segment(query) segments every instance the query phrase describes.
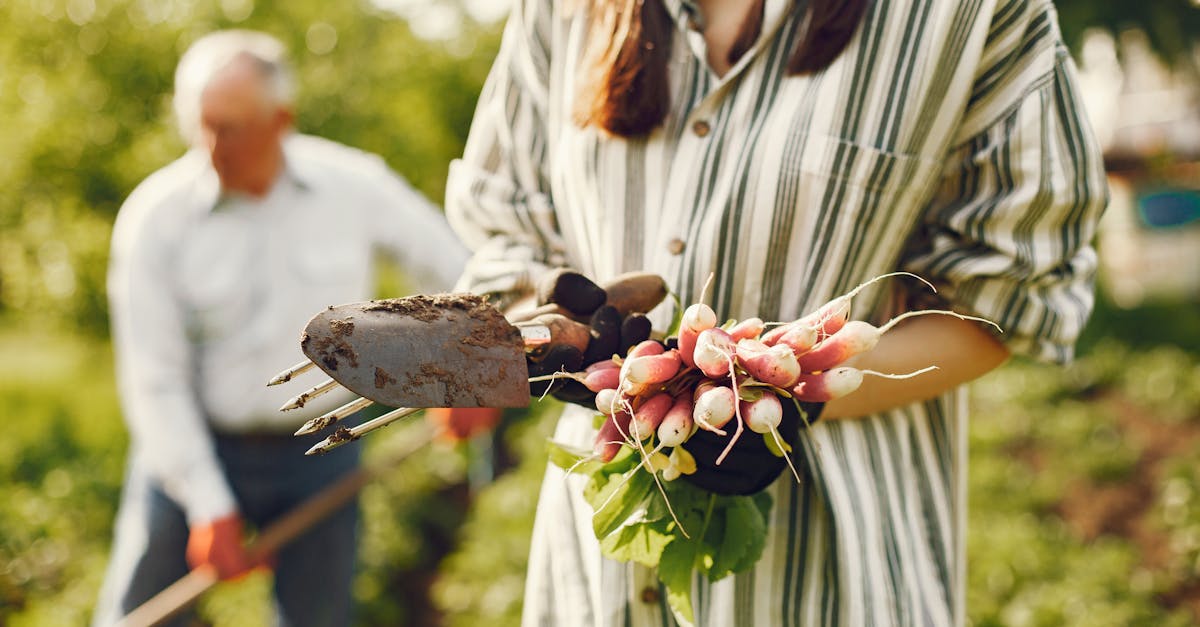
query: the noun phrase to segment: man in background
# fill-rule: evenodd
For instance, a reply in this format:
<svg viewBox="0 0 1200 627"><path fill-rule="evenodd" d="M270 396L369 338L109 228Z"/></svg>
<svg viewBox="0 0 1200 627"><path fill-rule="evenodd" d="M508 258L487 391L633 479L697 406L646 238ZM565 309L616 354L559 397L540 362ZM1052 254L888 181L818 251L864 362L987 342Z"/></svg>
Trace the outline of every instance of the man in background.
<svg viewBox="0 0 1200 627"><path fill-rule="evenodd" d="M270 376L302 360L298 334L310 317L329 305L371 299L375 282L373 258L378 251L393 257L422 292L447 291L459 275L467 254L436 208L387 167L381 158L322 139L293 132L293 80L283 44L266 34L225 30L202 37L183 56L176 71L174 103L180 127L193 149L140 184L121 209L114 230L108 286L120 391L132 442L110 563L94 619L96 625L110 625L197 566L213 567L222 579L236 578L255 567L242 547L246 527L264 525L355 468L360 461L357 442L317 458L303 455L317 438L293 438L297 426L350 400L346 395L328 394L287 413L278 410L289 398L324 378L312 371L285 386L265 387ZM358 512L354 502L279 552L271 562L280 625L348 625Z"/></svg>

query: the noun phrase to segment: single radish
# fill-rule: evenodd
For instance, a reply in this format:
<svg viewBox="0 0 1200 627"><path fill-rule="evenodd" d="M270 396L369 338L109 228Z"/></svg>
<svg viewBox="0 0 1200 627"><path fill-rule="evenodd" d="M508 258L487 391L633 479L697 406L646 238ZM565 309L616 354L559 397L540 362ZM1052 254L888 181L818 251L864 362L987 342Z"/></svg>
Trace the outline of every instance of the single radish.
<svg viewBox="0 0 1200 627"><path fill-rule="evenodd" d="M719 328L714 327L700 332L696 340L695 350L693 357L695 365L707 376L711 378L718 378L728 375L731 365L732 357L735 351L735 343L727 332Z"/></svg>
<svg viewBox="0 0 1200 627"><path fill-rule="evenodd" d="M738 322L728 329L728 333L735 342L745 339L750 339L757 338L762 332L764 328L764 322L761 318L753 317Z"/></svg>
<svg viewBox="0 0 1200 627"><path fill-rule="evenodd" d="M655 434L668 411L674 405L674 400L668 393L660 392L641 403L634 411L630 425L630 433L639 440L643 440Z"/></svg>
<svg viewBox="0 0 1200 627"><path fill-rule="evenodd" d="M781 324L773 328L762 333L757 339L767 345L771 346L777 343L779 339L793 328L797 323L793 321Z"/></svg>
<svg viewBox="0 0 1200 627"><path fill-rule="evenodd" d="M826 370L843 363L846 359L870 350L877 344L881 334L880 329L866 322L855 320L847 323L835 333L822 341L811 350L799 357L799 363L803 372L813 372Z"/></svg>
<svg viewBox="0 0 1200 627"><path fill-rule="evenodd" d="M912 273L901 271L897 271L877 276L864 282L845 294L834 298L798 320L815 328L820 332L822 338L830 336L842 328L848 320L849 313L852 299L862 291L875 283L888 278L898 276L905 276L917 279L936 293L936 288L926 280Z"/></svg>
<svg viewBox="0 0 1200 627"><path fill-rule="evenodd" d="M604 369L598 369L585 375L582 382L589 391L597 392L608 389L614 389L618 387L620 379L620 371L616 368L608 368Z"/></svg>
<svg viewBox="0 0 1200 627"><path fill-rule="evenodd" d="M664 382L669 380L679 371L681 363L679 353L675 348L656 355L646 355L626 358L621 370L621 375L628 383L645 386Z"/></svg>
<svg viewBox="0 0 1200 627"><path fill-rule="evenodd" d="M630 381L628 377L629 367L636 359L660 355L665 351L665 347L660 342L653 340L646 340L639 343L632 348L622 364L620 371L620 387L622 391L631 396L641 395L650 385L648 384Z"/></svg>
<svg viewBox="0 0 1200 627"><path fill-rule="evenodd" d="M597 410L606 415L611 415L621 407L621 402L620 395L615 388L606 388L597 392L595 399L595 403Z"/></svg>
<svg viewBox="0 0 1200 627"><path fill-rule="evenodd" d="M848 294L836 298L823 305L813 312L799 319L797 323L811 327L819 331L821 337L827 337L837 332L847 323L852 297Z"/></svg>
<svg viewBox="0 0 1200 627"><path fill-rule="evenodd" d="M799 357L801 367L804 372L814 372L829 369L851 357L865 352L873 348L878 342L881 336L899 323L909 318L927 315L945 315L990 325L1000 331L1000 327L990 320L946 310L913 310L894 317L878 328L864 321L849 321L835 333L822 341L809 352Z"/></svg>
<svg viewBox="0 0 1200 627"><path fill-rule="evenodd" d="M655 340L645 340L635 345L629 352L626 359L636 357L661 354L666 350L662 343Z"/></svg>
<svg viewBox="0 0 1200 627"><path fill-rule="evenodd" d="M790 348L794 355L802 355L810 351L816 344L822 331L815 327L802 323L795 323L778 340L777 345L784 345Z"/></svg>
<svg viewBox="0 0 1200 627"><path fill-rule="evenodd" d="M721 428L733 418L737 410L737 397L731 388L718 385L710 381L703 381L696 388L693 407L693 419L699 427L722 435L726 434Z"/></svg>
<svg viewBox="0 0 1200 627"><path fill-rule="evenodd" d="M768 433L778 428L782 420L782 407L779 397L774 393L766 392L759 399L751 401L740 401L740 412L750 430L762 434Z"/></svg>
<svg viewBox="0 0 1200 627"><path fill-rule="evenodd" d="M801 372L797 358L790 348L783 344L768 346L756 340L744 339L738 342L736 346L737 361L751 377L761 382L787 389L796 384Z"/></svg>
<svg viewBox="0 0 1200 627"><path fill-rule="evenodd" d="M808 373L802 374L799 381L792 389L793 396L801 401L818 402L825 402L845 396L859 388L863 380L863 371L848 366L844 366L817 373Z"/></svg>
<svg viewBox="0 0 1200 627"><path fill-rule="evenodd" d="M626 442L631 418L630 414L624 411L619 411L611 416L605 418L597 434L594 444L594 453L604 462L610 462L619 452L622 445Z"/></svg>
<svg viewBox="0 0 1200 627"><path fill-rule="evenodd" d="M663 447L677 447L687 440L695 430L695 423L693 417L693 401L691 392L685 392L678 395L664 417L657 430L658 440Z"/></svg>
<svg viewBox="0 0 1200 627"><path fill-rule="evenodd" d="M684 312L681 318L678 340L678 348L682 362L689 367L695 367L693 355L698 334L704 330L714 328L717 322L716 314L710 307L702 303L697 303L688 307Z"/></svg>

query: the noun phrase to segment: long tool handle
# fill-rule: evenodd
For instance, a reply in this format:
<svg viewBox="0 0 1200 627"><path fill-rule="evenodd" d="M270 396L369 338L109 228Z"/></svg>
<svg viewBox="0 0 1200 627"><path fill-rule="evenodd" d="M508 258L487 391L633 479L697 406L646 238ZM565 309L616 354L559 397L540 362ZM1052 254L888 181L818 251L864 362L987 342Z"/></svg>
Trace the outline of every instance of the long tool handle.
<svg viewBox="0 0 1200 627"><path fill-rule="evenodd" d="M314 525L350 502L362 488L387 470L402 462L431 441L434 435L432 429L427 429L417 440L402 450L380 462L358 468L311 497L270 524L246 547L251 558L262 558L275 552L295 539ZM202 567L193 570L128 614L117 624L121 627L149 627L160 624L182 612L219 581L215 570L209 567Z"/></svg>

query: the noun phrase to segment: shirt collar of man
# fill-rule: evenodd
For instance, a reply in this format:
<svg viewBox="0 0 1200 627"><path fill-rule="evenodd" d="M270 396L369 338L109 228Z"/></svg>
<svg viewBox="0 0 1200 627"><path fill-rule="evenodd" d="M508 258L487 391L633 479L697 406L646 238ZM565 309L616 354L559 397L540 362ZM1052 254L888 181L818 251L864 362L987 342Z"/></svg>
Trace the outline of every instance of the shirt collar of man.
<svg viewBox="0 0 1200 627"><path fill-rule="evenodd" d="M204 164L197 181L196 196L201 206L208 212L215 211L232 200L246 197L239 194L231 194L222 188L216 171L202 153L197 154ZM302 164L296 155L297 151L291 137L283 141L284 165L276 181L276 185L285 184L299 192L308 192L311 188L311 173L302 171Z"/></svg>

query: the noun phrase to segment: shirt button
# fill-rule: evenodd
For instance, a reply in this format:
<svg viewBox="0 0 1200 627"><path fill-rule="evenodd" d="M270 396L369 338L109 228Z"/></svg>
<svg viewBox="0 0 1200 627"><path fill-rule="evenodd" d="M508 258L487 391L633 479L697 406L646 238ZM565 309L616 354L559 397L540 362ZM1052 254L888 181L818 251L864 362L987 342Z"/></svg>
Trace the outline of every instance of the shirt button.
<svg viewBox="0 0 1200 627"><path fill-rule="evenodd" d="M667 244L667 251L673 255L680 255L685 250L686 246L685 242L681 239L677 238L672 238Z"/></svg>
<svg viewBox="0 0 1200 627"><path fill-rule="evenodd" d="M640 598L643 603L650 604L657 604L660 600L660 595L659 591L656 587L648 586L643 588L640 594Z"/></svg>
<svg viewBox="0 0 1200 627"><path fill-rule="evenodd" d="M700 137L704 137L708 135L711 129L709 123L704 120L698 120L692 124L692 129L695 134Z"/></svg>

